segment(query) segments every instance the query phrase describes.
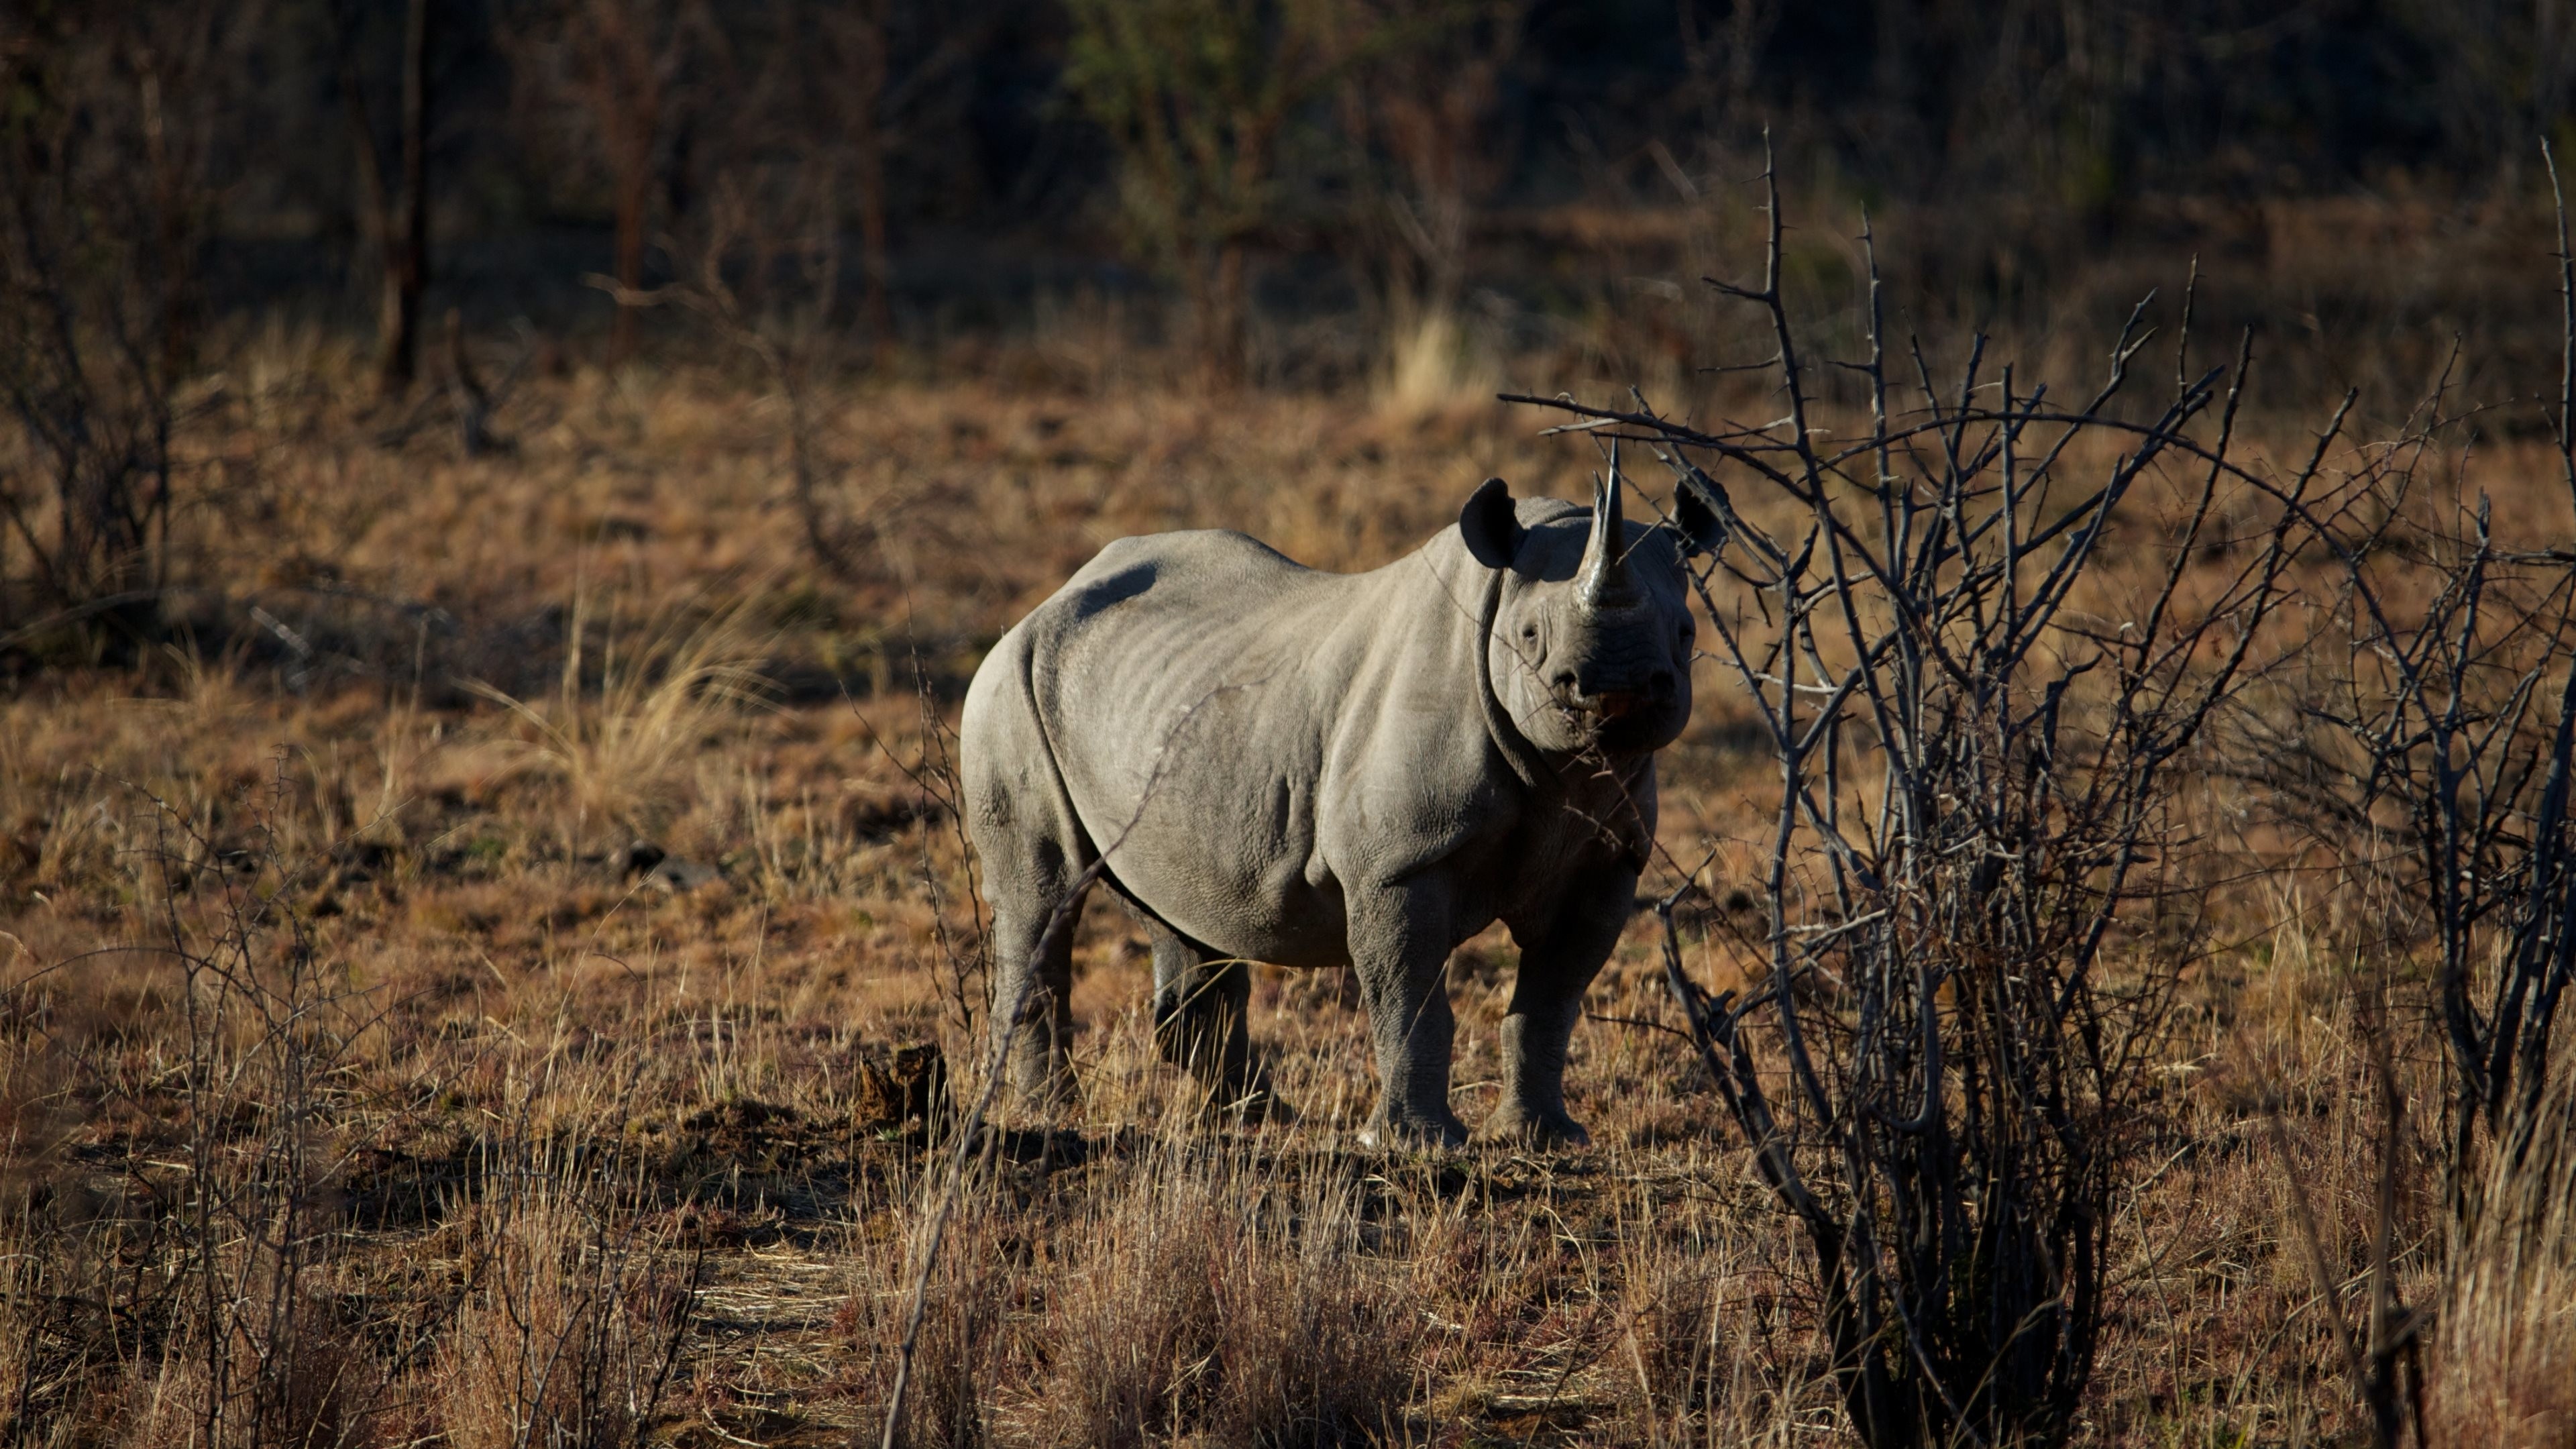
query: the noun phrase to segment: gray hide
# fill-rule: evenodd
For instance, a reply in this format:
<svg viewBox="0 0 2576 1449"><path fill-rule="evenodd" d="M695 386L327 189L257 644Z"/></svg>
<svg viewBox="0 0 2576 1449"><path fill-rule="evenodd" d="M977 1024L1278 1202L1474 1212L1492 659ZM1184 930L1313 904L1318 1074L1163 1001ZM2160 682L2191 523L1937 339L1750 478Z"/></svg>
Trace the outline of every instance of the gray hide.
<svg viewBox="0 0 2576 1449"><path fill-rule="evenodd" d="M1067 1102L1071 930L1045 931L1105 848L1103 879L1141 911L1153 940L1156 1032L1166 1055L1191 1068L1219 1106L1276 1110L1246 1045L1247 961L1356 969L1382 1088L1367 1140L1465 1141L1448 1099L1453 1020L1441 976L1454 948L1500 918L1522 952L1502 1039L1506 1081L1487 1134L1582 1144L1588 1137L1563 1108L1563 1058L1582 995L1621 933L1656 822L1654 755L1688 719L1693 628L1675 531L1623 521L1615 475L1591 511L1549 499L1514 502L1499 479L1477 490L1456 524L1387 567L1350 576L1307 569L1237 532L1185 532L1116 540L998 642L973 679L961 722L965 805L994 912L995 1000L1009 1004L1037 977L1011 1063L1015 1086L1046 1108ZM1714 544L1718 523L1685 492L1675 519L1691 547Z"/></svg>

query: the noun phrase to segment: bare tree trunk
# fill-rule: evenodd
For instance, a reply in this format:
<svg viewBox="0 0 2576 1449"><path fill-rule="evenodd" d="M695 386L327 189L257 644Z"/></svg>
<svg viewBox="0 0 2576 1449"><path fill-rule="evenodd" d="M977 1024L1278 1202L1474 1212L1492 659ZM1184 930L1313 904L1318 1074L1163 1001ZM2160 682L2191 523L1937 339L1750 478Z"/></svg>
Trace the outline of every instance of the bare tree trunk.
<svg viewBox="0 0 2576 1449"><path fill-rule="evenodd" d="M864 7L857 22L858 54L851 79L854 147L860 187L860 221L864 280L863 309L877 364L882 368L891 362L895 339L889 292L888 204L886 194L886 141L881 113L889 70L888 42L882 5Z"/></svg>
<svg viewBox="0 0 2576 1449"><path fill-rule="evenodd" d="M663 120L666 76L675 69L686 30L686 16L674 15L659 36L652 7L629 0L591 0L577 44L587 51L584 86L604 145L614 194L614 266L617 283L629 297L642 289L646 230L654 181L654 155ZM608 351L611 367L629 359L635 346L634 308L621 303L613 316Z"/></svg>
<svg viewBox="0 0 2576 1449"><path fill-rule="evenodd" d="M430 9L429 0L411 0L407 6L398 125L400 176L389 184L358 59L356 31L348 15L335 7L333 17L339 51L340 85L358 169L362 229L378 256L378 376L380 389L389 396L404 393L417 375L419 316L428 270L428 202L426 184L426 140L431 101L428 72Z"/></svg>
<svg viewBox="0 0 2576 1449"><path fill-rule="evenodd" d="M651 121L639 120L636 124L645 141L638 146L631 137L616 149L621 161L616 182L615 234L615 264L617 281L627 296L640 292L643 282L644 229L651 181L649 161ZM634 348L636 308L620 304L613 315L608 361L612 367L627 360Z"/></svg>
<svg viewBox="0 0 2576 1449"><path fill-rule="evenodd" d="M1240 384L1246 377L1247 274L1245 248L1241 240L1227 239L1218 245L1211 272L1204 287L1200 321L1200 341L1203 363L1212 384L1224 388Z"/></svg>
<svg viewBox="0 0 2576 1449"><path fill-rule="evenodd" d="M405 392L417 375L419 318L427 276L429 206L426 185L426 148L429 105L429 0L408 0L401 97L401 178L390 213L383 219L383 272L379 311L379 384L388 395ZM371 135L364 142L372 150Z"/></svg>

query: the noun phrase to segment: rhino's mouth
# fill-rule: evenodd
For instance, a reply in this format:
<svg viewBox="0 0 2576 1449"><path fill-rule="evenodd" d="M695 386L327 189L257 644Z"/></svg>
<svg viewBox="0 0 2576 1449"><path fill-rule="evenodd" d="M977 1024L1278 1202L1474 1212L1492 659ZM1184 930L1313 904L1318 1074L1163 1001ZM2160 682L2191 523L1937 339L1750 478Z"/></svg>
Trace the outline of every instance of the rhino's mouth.
<svg viewBox="0 0 2576 1449"><path fill-rule="evenodd" d="M1605 724L1618 721L1650 707L1653 701L1649 694L1641 692L1605 692L1575 706L1582 712Z"/></svg>
<svg viewBox="0 0 2576 1449"><path fill-rule="evenodd" d="M1649 693L1609 693L1577 701L1557 700L1556 713L1570 736L1584 745L1617 751L1652 746L1658 739L1665 714L1664 701Z"/></svg>

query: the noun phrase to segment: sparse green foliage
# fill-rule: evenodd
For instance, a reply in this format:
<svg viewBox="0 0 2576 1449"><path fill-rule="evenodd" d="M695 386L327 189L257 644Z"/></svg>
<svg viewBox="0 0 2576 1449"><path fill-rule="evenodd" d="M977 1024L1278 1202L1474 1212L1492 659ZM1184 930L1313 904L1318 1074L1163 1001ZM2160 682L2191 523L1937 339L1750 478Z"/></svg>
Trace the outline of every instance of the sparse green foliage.
<svg viewBox="0 0 2576 1449"><path fill-rule="evenodd" d="M1241 380L1246 362L1250 244L1281 220L1284 161L1295 143L1291 130L1341 66L1348 42L1336 27L1342 13L1334 0L1072 0L1075 35L1067 57L1065 82L1118 147L1121 213L1137 246L1180 282L1187 300L1195 345L1212 377L1223 384Z"/></svg>

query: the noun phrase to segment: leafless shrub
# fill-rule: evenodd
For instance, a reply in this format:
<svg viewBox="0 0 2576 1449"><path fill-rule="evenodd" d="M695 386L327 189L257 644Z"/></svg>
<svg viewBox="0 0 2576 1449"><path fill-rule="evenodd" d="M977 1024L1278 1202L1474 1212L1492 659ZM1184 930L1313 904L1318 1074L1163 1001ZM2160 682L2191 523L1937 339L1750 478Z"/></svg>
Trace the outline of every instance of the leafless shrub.
<svg viewBox="0 0 2576 1449"><path fill-rule="evenodd" d="M668 304L691 314L720 343L748 354L757 363L785 410L790 493L815 561L844 580L858 575L862 530L836 498L840 473L828 454L814 399L814 375L830 340L824 332L838 305L841 257L830 174L800 174L788 185L789 199L755 208L754 188L736 176L721 178L704 227L688 248L686 278L651 290L601 276L589 279L618 301L621 323L635 310ZM771 283L782 259L791 265L795 283L792 303L763 310L745 299L732 268L756 284Z"/></svg>
<svg viewBox="0 0 2576 1449"><path fill-rule="evenodd" d="M571 1162L539 1149L508 1174L509 1188L483 1219L490 1237L481 1280L458 1311L433 1376L445 1441L462 1449L516 1449L537 1444L562 1449L610 1449L643 1443L672 1380L691 1320L702 1257L683 1253L668 1230L640 1220L632 1186L618 1181L616 1164Z"/></svg>
<svg viewBox="0 0 2576 1449"><path fill-rule="evenodd" d="M91 1287L82 1265L59 1250L66 1235L52 1214L20 1202L0 1227L0 1444L50 1446L75 1442L82 1396L101 1367L81 1351L78 1317Z"/></svg>
<svg viewBox="0 0 2576 1449"><path fill-rule="evenodd" d="M466 346L460 310L450 307L444 321L444 357L439 371L453 419L460 453L469 458L509 449L511 441L493 431L494 419L510 401L538 347L526 320L520 320L521 345L497 381L488 383L475 366Z"/></svg>
<svg viewBox="0 0 2576 1449"><path fill-rule="evenodd" d="M144 951L169 967L164 1008L179 1018L167 1073L136 1076L110 1036L67 1045L81 1096L125 1104L157 1122L175 1163L131 1163L150 1210L142 1219L97 1202L86 1220L54 1221L53 1254L127 1266L91 1278L67 1264L35 1270L100 1302L63 1304L72 1314L134 1325L123 1360L122 1425L134 1443L331 1446L371 1443L390 1371L354 1337L328 1284L342 1223L332 1185L340 1167L333 1124L349 1104L342 1082L370 1020L370 1002L347 988L294 904L296 869L273 832L258 824L244 842L220 846L195 819L153 799L151 844L134 854L138 882L157 909L160 942ZM54 1364L53 1398L71 1397L72 1380L105 1364Z"/></svg>
<svg viewBox="0 0 2576 1449"><path fill-rule="evenodd" d="M1495 144L1504 79L1520 52L1529 8L1525 0L1455 6L1438 0L1375 0L1353 8L1340 41L1373 63L1342 75L1335 105L1354 157L1354 205L1341 238L1391 344L1386 388L1395 407L1446 404L1466 390L1459 385L1474 366L1460 312L1469 244L1478 212L1500 187L1506 146Z"/></svg>
<svg viewBox="0 0 2576 1449"><path fill-rule="evenodd" d="M1111 138L1119 154L1121 212L1140 250L1178 282L1186 299L1192 344L1211 383L1237 385L1246 377L1251 316L1252 245L1280 217L1283 168L1296 112L1326 90L1368 40L1341 33L1346 16L1309 0L1259 6L1174 0L1137 3L1080 0L1068 7L1072 24L1065 74L1067 90Z"/></svg>
<svg viewBox="0 0 2576 1449"><path fill-rule="evenodd" d="M118 1186L83 1185L76 1168L20 1200L0 1332L0 1421L17 1442L45 1442L49 1425L138 1445L357 1447L394 1441L424 1400L449 1443L600 1446L639 1443L667 1389L693 1313L696 1266L615 1159L560 1148L524 1119L486 1150L499 1186L469 1213L457 1289L430 1273L424 1291L381 1302L346 1292L352 1222L342 1193L358 1123L397 1127L405 1108L374 1101L362 1086L383 1004L352 988L300 909L304 875L266 823L218 838L204 821L151 800L152 845L131 855L158 918L160 940L142 954L168 966L128 1030L84 1031L78 1002L34 999L62 978L43 972L12 989L12 1017L60 1040L71 1099L113 1105L138 1124Z"/></svg>
<svg viewBox="0 0 2576 1449"><path fill-rule="evenodd" d="M226 1353L219 1355L172 1357L127 1391L128 1409L121 1442L135 1446L194 1444L265 1449L272 1445L337 1449L380 1442L367 1412L383 1378L377 1364L350 1338L351 1325L334 1321L329 1307L298 1282L296 1295L276 1314L234 1314ZM251 1266L248 1274L279 1279L275 1266Z"/></svg>
<svg viewBox="0 0 2576 1449"><path fill-rule="evenodd" d="M2328 625L2306 650L2296 709L2255 722L2269 775L2303 820L2340 846L2336 857L2370 914L2380 947L2431 951L2435 1008L2449 1054L2451 1100L2444 1107L2444 1199L2464 1214L2490 1147L2520 1159L2547 1086L2556 1008L2576 966L2576 824L2569 811L2576 761L2576 554L2518 550L2498 537L2486 495L2469 493L2459 473L2430 467L2446 434L2466 437L2463 416L2444 416L2438 391L2416 430L2302 519L2334 566ZM2576 448L2568 432L2576 390L2576 282L2562 260L2571 344L2554 426L2569 488L2576 495Z"/></svg>
<svg viewBox="0 0 2576 1449"><path fill-rule="evenodd" d="M2365 1012L2382 1106L2377 1125L2378 1201L2371 1242L2365 1327L2357 1338L2341 1320L2339 1271L2322 1250L2304 1193L2293 1186L2294 1223L2320 1290L2334 1307L2339 1350L2380 1445L2396 1445L2409 1409L2421 1438L2425 1403L2417 1346L2449 1294L2478 1324L2442 1334L2454 1348L2519 1310L2520 1268L2498 1269L2493 1256L2533 1232L2530 1205L2556 1188L2525 1177L2558 1173L2549 1110L2558 1005L2576 967L2576 626L2576 554L2516 547L2450 447L2468 448L2483 410L2452 410L2448 371L2396 441L2369 454L2340 486L2298 504L2299 525L2327 566L2317 624L2269 700L2243 717L2248 772L2279 801L2278 823L2332 867L2325 880L2347 905L2341 948L2358 961L2428 964L2426 1013L2442 1041L2440 1132L2431 1167L2448 1220L2445 1240L2429 1254L2440 1287L2410 1307L2394 1291L2401 1177L2412 1176L2407 1097L2388 1037L2389 999L2411 986L2385 965L2370 974ZM2576 279L2561 202L2559 224L2564 355L2553 430L2567 487L2576 498ZM2481 1221L2496 1204L2519 1204L2517 1223Z"/></svg>
<svg viewBox="0 0 2576 1449"><path fill-rule="evenodd" d="M182 410L177 396L198 334L197 262L212 202L206 155L233 42L252 22L229 7L184 2L121 7L112 15L14 17L0 23L0 83L14 99L0 126L0 402L12 427L0 446L0 603L53 609L58 624L84 623L128 642L145 632L167 577L174 498L173 434Z"/></svg>
<svg viewBox="0 0 2576 1449"><path fill-rule="evenodd" d="M962 1040L976 1040L979 1009L991 989L989 932L977 883L976 861L967 834L955 731L948 725L916 647L913 653L914 690L920 728L917 758L908 765L853 703L851 712L870 739L920 793L926 826L945 817L947 843L952 844L965 881L963 895L971 916L971 930L963 934L951 931L937 850L941 842L938 830L925 828L918 839L921 880L930 905L934 937L943 970L944 1003Z"/></svg>
<svg viewBox="0 0 2576 1449"><path fill-rule="evenodd" d="M2303 509L2302 526L2331 564L2320 628L2304 641L2271 697L2243 714L2241 758L2275 802L2288 837L2309 843L2326 870L2317 879L2347 907L2332 949L2360 964L2353 982L2378 1107L2369 1120L2376 1171L2357 1328L2344 1304L2348 1268L2331 1249L2306 1186L2290 1176L2289 1226L2376 1444L2393 1447L2424 1408L2419 1336L2434 1323L2442 1290L2404 1301L2403 1211L2419 1172L2392 1033L2391 1003L2414 991L2410 963L2430 965L2424 1012L2444 1044L2439 1142L2429 1165L2449 1218L2447 1239L2424 1255L2438 1282L2461 1269L2481 1205L2524 1164L2546 1086L2555 1006L2576 950L2568 797L2572 695L2560 698L2553 729L2545 697L2551 673L2566 668L2571 599L2566 569L2537 571L2496 542L2485 500L2464 498L2428 465L2445 426L2437 395L2421 428L2359 469L2343 487ZM2266 1103L2267 1133L2287 1169L2292 1154L2279 1103Z"/></svg>
<svg viewBox="0 0 2576 1449"><path fill-rule="evenodd" d="M2156 905L2190 875L2174 768L2243 680L2294 553L2289 509L2313 490L2325 443L2290 478L2262 483L2228 460L2246 361L2186 378L2187 324L2172 397L2135 423L2114 408L2146 338L2134 312L2098 391L2069 407L1973 352L1952 385L1937 384L1921 353L1889 355L1872 271L1868 359L1846 364L1868 387L1869 427L1859 439L1826 443L1811 413L1812 367L1782 299L1777 189L1767 180L1771 242L1760 287L1717 286L1768 322L1785 417L1765 426L1687 425L1651 411L1555 404L1598 438L1647 444L1730 535L1697 577L1724 664L1758 708L1783 787L1765 864L1766 930L1747 949L1757 987L1712 998L1689 978L1670 914L1689 884L1663 900L1670 985L1763 1180L1805 1231L1849 1421L1869 1445L2059 1441L2071 1432L2106 1316L2114 1198L2136 1168L2145 1067L2194 929ZM2211 518L2257 488L2282 502L2217 570L2191 567ZM2137 597L2103 597L2090 575L2113 544L2168 552ZM1734 509L1720 475L1788 499L1794 530L1777 538ZM2136 514L2161 487L2181 498L2179 523L2140 529Z"/></svg>

